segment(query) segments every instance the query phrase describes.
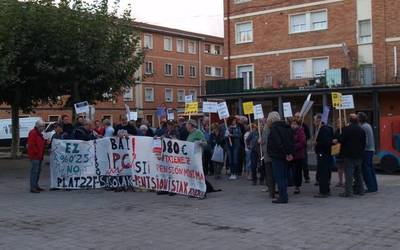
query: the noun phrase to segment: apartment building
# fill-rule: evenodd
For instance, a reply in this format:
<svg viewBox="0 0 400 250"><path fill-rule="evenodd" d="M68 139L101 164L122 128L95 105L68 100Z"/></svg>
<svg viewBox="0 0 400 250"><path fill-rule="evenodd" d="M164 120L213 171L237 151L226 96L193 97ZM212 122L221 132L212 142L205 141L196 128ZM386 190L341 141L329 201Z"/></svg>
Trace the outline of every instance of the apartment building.
<svg viewBox="0 0 400 250"><path fill-rule="evenodd" d="M195 99L199 96L204 94L204 84L206 80L219 79L224 79L223 38L143 23L135 22L134 27L140 31L142 49L146 52L143 65L136 73L136 81L132 88L124 90L124 94L108 102L103 102L95 104L95 119L102 119L107 118L117 124L121 115L125 115L125 103L129 106L132 111L137 111L139 119L146 119L155 126L159 123L156 113L158 107L164 107L174 110L176 116L182 113L184 109L184 95L192 95ZM21 113L21 117L32 116L40 116L46 121L57 121L64 114L72 115L72 108L63 108L60 104L51 106L40 106L35 108L35 113L27 114ZM10 108L3 105L0 109L0 118L10 118Z"/></svg>
<svg viewBox="0 0 400 250"><path fill-rule="evenodd" d="M290 100L294 112L300 110L306 96L312 92L315 104L311 114L322 111L322 105L330 105L330 92L337 91L347 94L353 94L356 104L356 111L364 111L368 113L376 131L379 132L380 116L400 116L400 106L396 99L400 92L399 78L400 40L400 1L394 0L292 0L288 1L276 0L224 0L225 50L224 56L227 78L219 83L223 85L241 84L240 90L233 93L222 93L210 87L204 98L223 98L227 100L233 113L242 112L242 102L250 100L263 104L265 111L277 110L282 113L282 103ZM335 71L340 80L337 84L333 84L332 75ZM311 115L306 120L311 124Z"/></svg>

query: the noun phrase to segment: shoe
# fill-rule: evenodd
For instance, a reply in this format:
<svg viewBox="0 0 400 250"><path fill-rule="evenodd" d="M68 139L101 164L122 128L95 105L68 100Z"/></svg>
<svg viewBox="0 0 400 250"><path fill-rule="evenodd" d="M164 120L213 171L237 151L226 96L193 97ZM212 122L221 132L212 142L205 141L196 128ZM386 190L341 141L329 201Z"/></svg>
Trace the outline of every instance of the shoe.
<svg viewBox="0 0 400 250"><path fill-rule="evenodd" d="M354 195L363 196L364 194L365 193L355 192Z"/></svg>
<svg viewBox="0 0 400 250"><path fill-rule="evenodd" d="M44 191L46 190L40 187L37 187L37 190L41 192Z"/></svg>
<svg viewBox="0 0 400 250"><path fill-rule="evenodd" d="M305 179L305 183L310 183L310 179Z"/></svg>
<svg viewBox="0 0 400 250"><path fill-rule="evenodd" d="M294 190L294 194L300 194L300 190L301 189L297 188Z"/></svg>
<svg viewBox="0 0 400 250"><path fill-rule="evenodd" d="M374 193L378 191L376 190L374 191L366 190L365 193Z"/></svg>
<svg viewBox="0 0 400 250"><path fill-rule="evenodd" d="M322 194L320 193L315 195L314 194L314 198L327 198L330 196L326 194Z"/></svg>
<svg viewBox="0 0 400 250"><path fill-rule="evenodd" d="M344 187L344 184L342 183L338 183L334 186L337 187Z"/></svg>
<svg viewBox="0 0 400 250"><path fill-rule="evenodd" d="M284 204L288 203L288 201L284 201L277 199L276 199L272 201L272 203L277 204Z"/></svg>
<svg viewBox="0 0 400 250"><path fill-rule="evenodd" d="M267 188L263 188L262 190L261 188L261 192L268 192L268 189Z"/></svg>
<svg viewBox="0 0 400 250"><path fill-rule="evenodd" d="M319 182L315 182L314 186L319 186Z"/></svg>
<svg viewBox="0 0 400 250"><path fill-rule="evenodd" d="M345 193L341 193L340 192L339 197L343 197L348 198L353 196L350 194Z"/></svg>
<svg viewBox="0 0 400 250"><path fill-rule="evenodd" d="M41 192L37 189L31 189L30 192L33 193L39 193Z"/></svg>
<svg viewBox="0 0 400 250"><path fill-rule="evenodd" d="M227 179L231 180L234 180L234 175L230 175L231 176Z"/></svg>

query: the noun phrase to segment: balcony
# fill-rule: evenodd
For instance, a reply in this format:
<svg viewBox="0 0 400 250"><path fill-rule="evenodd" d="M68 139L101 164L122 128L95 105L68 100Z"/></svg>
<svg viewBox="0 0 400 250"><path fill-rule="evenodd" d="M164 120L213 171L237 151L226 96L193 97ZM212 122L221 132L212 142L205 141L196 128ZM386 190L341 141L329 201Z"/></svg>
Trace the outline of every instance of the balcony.
<svg viewBox="0 0 400 250"><path fill-rule="evenodd" d="M206 81L206 94L209 95L215 94L234 93L240 93L244 91L244 86L243 79L241 78L235 78L237 79L232 79L212 80Z"/></svg>

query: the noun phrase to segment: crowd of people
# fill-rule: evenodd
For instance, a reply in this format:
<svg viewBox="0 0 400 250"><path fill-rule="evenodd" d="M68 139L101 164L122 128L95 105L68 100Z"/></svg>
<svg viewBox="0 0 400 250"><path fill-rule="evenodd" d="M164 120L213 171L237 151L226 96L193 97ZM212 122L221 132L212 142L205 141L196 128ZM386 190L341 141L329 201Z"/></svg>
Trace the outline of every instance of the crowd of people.
<svg viewBox="0 0 400 250"><path fill-rule="evenodd" d="M214 176L216 180L227 174L229 180L234 181L241 177L250 180L253 185L266 185L264 191L268 192L273 203L287 203L289 199L288 192L288 186L294 186L293 195L300 194L303 181L310 184L310 179L308 167L308 153L310 148L315 152L317 161L316 181L315 185L320 188L314 197L319 198L325 198L331 196L331 172L337 166L339 181L336 186L345 188L340 197L350 197L354 195L362 195L366 192L376 192L378 188L372 160L375 148L373 131L371 125L367 123L366 113L350 114L348 124L337 124L335 129L322 121L322 117L320 113L313 117L315 134L311 135L310 128L303 122L303 118L297 112L292 119L283 119L278 112L273 111L269 113L266 119L262 119L257 123L252 123L244 116L233 116L228 118L226 124L222 122L212 123L209 117L204 117L200 120L187 120L183 117L179 117L177 122L173 121L161 121L157 128L152 128L148 121L129 121L125 115L121 115L119 124L114 127L108 119L101 121L91 121L79 116L73 125L68 115L63 115L60 121L54 125L56 131L51 139L73 139L86 141L107 137L129 135L168 138L200 143L203 148L203 168L205 176ZM44 122L39 120L29 134L28 141L28 153L31 160L31 192L37 193L43 190L38 184L43 156L46 146L52 142L46 142L41 133L44 129ZM339 153L333 155L332 146L340 147ZM221 173L225 166L225 174Z"/></svg>

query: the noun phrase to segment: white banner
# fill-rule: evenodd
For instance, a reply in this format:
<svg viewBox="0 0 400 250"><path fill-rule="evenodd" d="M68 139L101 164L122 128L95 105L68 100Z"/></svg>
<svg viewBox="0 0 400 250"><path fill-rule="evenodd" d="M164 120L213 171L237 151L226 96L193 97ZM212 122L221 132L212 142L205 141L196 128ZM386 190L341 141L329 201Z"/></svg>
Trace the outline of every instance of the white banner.
<svg viewBox="0 0 400 250"><path fill-rule="evenodd" d="M203 102L203 113L217 113L218 111L218 103L216 102Z"/></svg>
<svg viewBox="0 0 400 250"><path fill-rule="evenodd" d="M110 188L125 187L131 187L176 193L196 197L203 197L206 191L206 187L202 164L202 151L200 146L190 142L167 139L163 139L161 154L158 150L154 150L153 138L132 136L128 138L111 137L88 142L73 140L54 140L52 144L52 151L50 160L51 178L51 187L62 189Z"/></svg>

